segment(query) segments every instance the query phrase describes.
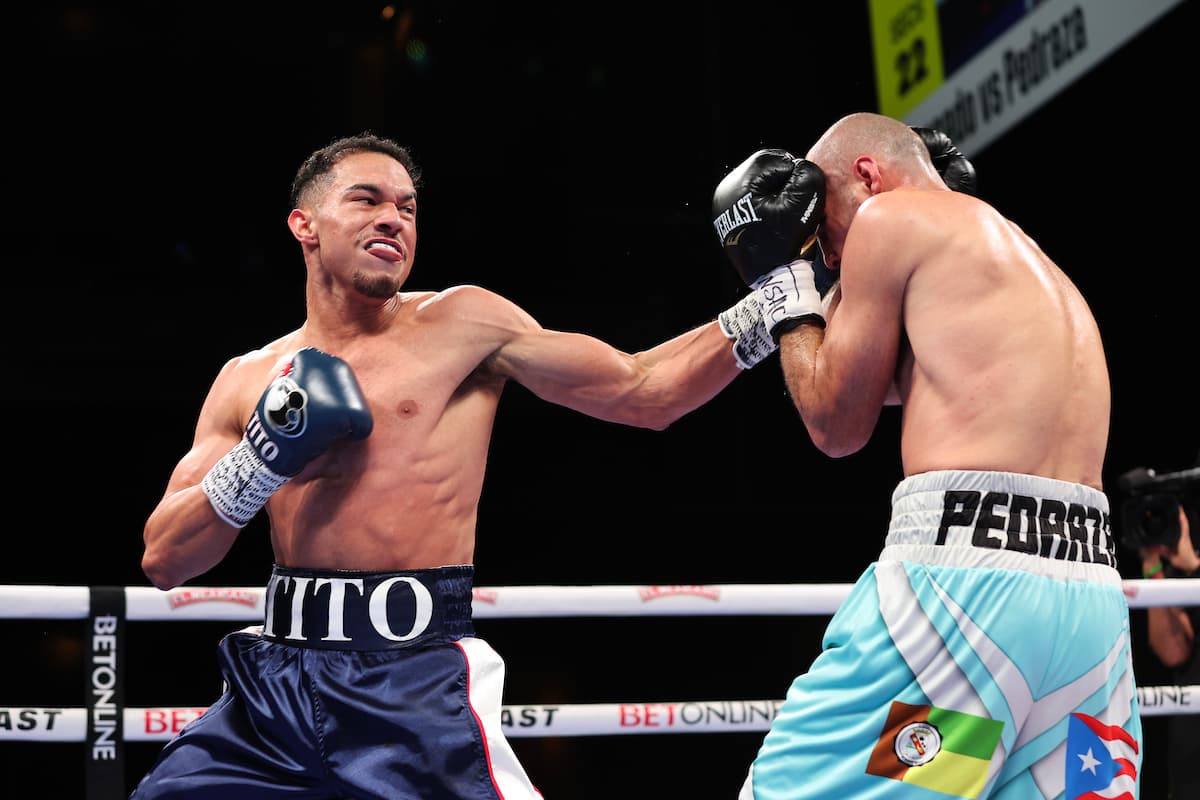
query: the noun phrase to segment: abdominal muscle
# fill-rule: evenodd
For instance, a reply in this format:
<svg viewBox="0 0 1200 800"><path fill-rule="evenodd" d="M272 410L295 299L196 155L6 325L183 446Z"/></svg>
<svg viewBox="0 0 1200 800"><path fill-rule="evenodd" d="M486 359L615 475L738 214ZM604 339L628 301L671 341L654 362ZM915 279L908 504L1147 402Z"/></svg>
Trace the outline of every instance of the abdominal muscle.
<svg viewBox="0 0 1200 800"><path fill-rule="evenodd" d="M287 566L347 570L404 570L473 563L477 504L457 499L478 495L452 488L456 480L417 486L412 483L348 488L319 479L283 487L270 508L272 544L276 563ZM336 517L327 512L337 508Z"/></svg>
<svg viewBox="0 0 1200 800"><path fill-rule="evenodd" d="M490 388L458 396L431 421L404 420L376 411L374 430L366 440L339 444L278 490L268 504L275 561L285 566L353 570L404 570L473 563L477 516L497 396ZM384 402L372 402L373 410L387 407Z"/></svg>

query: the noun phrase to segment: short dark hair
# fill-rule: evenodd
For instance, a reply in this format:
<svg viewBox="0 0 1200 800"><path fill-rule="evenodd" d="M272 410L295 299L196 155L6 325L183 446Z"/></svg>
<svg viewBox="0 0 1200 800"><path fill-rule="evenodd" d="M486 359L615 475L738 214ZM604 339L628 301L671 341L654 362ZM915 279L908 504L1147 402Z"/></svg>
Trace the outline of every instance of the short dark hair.
<svg viewBox="0 0 1200 800"><path fill-rule="evenodd" d="M309 155L300 166L292 182L290 198L293 209L300 206L302 196L313 185L328 175L343 158L349 155L364 152L376 152L392 157L406 168L416 189L420 182L421 171L407 148L388 138L365 131L355 135L338 138Z"/></svg>

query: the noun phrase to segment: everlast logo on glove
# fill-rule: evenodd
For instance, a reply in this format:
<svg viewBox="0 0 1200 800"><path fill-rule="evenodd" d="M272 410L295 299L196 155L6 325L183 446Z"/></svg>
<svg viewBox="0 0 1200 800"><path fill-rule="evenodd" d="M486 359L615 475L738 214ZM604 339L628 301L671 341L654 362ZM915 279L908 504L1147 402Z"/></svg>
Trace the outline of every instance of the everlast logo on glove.
<svg viewBox="0 0 1200 800"><path fill-rule="evenodd" d="M756 213L751 193L747 193L741 197L731 206L723 211L713 222L716 231L723 244L732 246L737 244L741 234L729 238L731 233L740 228L753 222L759 222L763 221ZM811 219L820 199L819 196L814 195L799 218L800 224L807 224ZM806 249L815 238L815 231L806 241L801 250Z"/></svg>
<svg viewBox="0 0 1200 800"><path fill-rule="evenodd" d="M803 259L804 252L813 242L824 213L824 175L816 165L780 149L762 149L752 154L721 180L712 197L713 225L725 254L751 291L734 306L717 316L721 332L734 341L733 350L736 363L743 369L750 368L778 349L779 337L802 323L824 325L824 309L815 281L811 262Z"/></svg>
<svg viewBox="0 0 1200 800"><path fill-rule="evenodd" d="M747 285L752 285L773 270L797 259L812 240L824 215L825 176L817 165L781 149L762 149L753 154L722 179L714 193L712 203L713 224L725 252Z"/></svg>
<svg viewBox="0 0 1200 800"><path fill-rule="evenodd" d="M736 229L755 221L761 221L755 212L751 195L748 191L746 194L736 200L733 205L723 211L713 222L720 240L726 245L737 245L737 239L727 239L730 233Z"/></svg>

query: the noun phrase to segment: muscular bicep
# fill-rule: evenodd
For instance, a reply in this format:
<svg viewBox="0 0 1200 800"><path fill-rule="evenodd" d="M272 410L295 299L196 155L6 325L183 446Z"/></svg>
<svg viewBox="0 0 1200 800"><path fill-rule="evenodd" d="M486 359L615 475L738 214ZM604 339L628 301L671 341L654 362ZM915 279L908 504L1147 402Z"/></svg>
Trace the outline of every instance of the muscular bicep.
<svg viewBox="0 0 1200 800"><path fill-rule="evenodd" d="M853 279L843 283L837 310L828 323L821 353L831 373L836 395L842 399L841 405L882 405L894 380L902 326L902 292L892 290L885 281L869 279L857 282ZM863 261L858 266L867 266Z"/></svg>
<svg viewBox="0 0 1200 800"><path fill-rule="evenodd" d="M633 357L591 336L545 328L533 316L506 298L477 286L461 286L444 292L433 302L426 304L428 312L447 320L459 347L479 351L482 366L489 374L518 382L542 399L602 418L611 419L620 396L637 382L638 366Z"/></svg>
<svg viewBox="0 0 1200 800"><path fill-rule="evenodd" d="M835 281L823 298L823 307L827 324L831 324L833 316L840 303L841 297L840 281ZM902 405L894 373L883 403L886 406Z"/></svg>
<svg viewBox="0 0 1200 800"><path fill-rule="evenodd" d="M633 393L641 378L641 370L633 357L589 335L550 330L537 325L518 331L491 359L492 368L504 375L515 380L543 399L603 419L619 421L621 400Z"/></svg>
<svg viewBox="0 0 1200 800"><path fill-rule="evenodd" d="M525 333L504 349L501 358L513 376L542 398L606 421L660 430L711 399L740 373L728 340L715 322L707 322L648 349L630 354L588 335L544 330Z"/></svg>
<svg viewBox="0 0 1200 800"><path fill-rule="evenodd" d="M713 397L739 373L729 342L715 322L708 322L637 353L626 352L588 334L546 329L517 306L491 293L475 291L463 296L470 308L460 317L472 320L467 339L487 341L484 364L491 373L518 382L543 399L603 420L659 430Z"/></svg>
<svg viewBox="0 0 1200 800"><path fill-rule="evenodd" d="M859 450L870 437L893 385L902 330L903 295L908 268L893 223L864 204L854 221L843 248L838 290L840 294L831 300L827 323L810 367L804 368L809 376L804 382L789 376L789 383L804 395L797 401L811 435L825 453L846 454ZM785 370L800 360L799 352L794 359L785 341L781 348Z"/></svg>

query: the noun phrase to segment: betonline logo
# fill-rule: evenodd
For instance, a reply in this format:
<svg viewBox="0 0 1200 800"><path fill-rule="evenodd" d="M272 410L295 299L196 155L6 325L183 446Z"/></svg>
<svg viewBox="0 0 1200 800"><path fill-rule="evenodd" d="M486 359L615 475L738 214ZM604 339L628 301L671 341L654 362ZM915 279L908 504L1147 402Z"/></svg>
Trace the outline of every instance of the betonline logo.
<svg viewBox="0 0 1200 800"><path fill-rule="evenodd" d="M769 725L778 714L782 700L765 701L722 701L677 703L621 704L618 708L618 723L621 728L643 728L752 729L759 729Z"/></svg>
<svg viewBox="0 0 1200 800"><path fill-rule="evenodd" d="M118 714L115 698L117 679L117 666L116 645L117 617L109 615L95 617L92 640L92 669L90 680L93 702L90 710L95 737L91 743L91 758L96 761L117 759L116 731Z"/></svg>

